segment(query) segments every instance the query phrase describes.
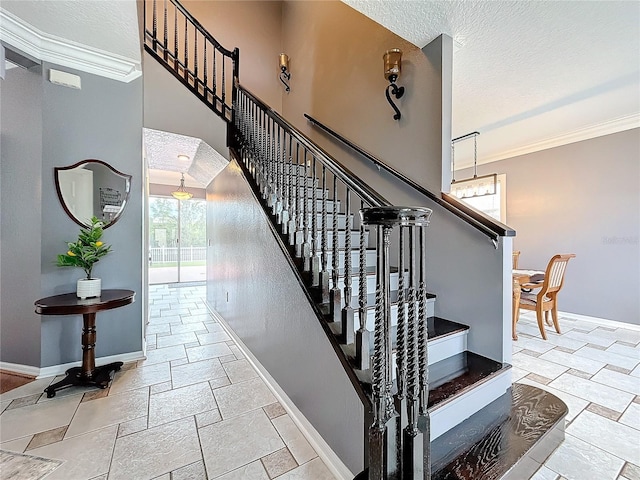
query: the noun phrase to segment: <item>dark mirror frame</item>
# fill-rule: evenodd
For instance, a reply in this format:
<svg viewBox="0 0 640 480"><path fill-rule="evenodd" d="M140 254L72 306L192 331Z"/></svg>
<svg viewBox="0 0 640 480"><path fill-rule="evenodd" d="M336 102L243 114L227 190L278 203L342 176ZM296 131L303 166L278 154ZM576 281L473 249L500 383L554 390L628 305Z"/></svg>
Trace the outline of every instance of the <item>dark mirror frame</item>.
<svg viewBox="0 0 640 480"><path fill-rule="evenodd" d="M59 172L74 169L89 164L100 164L106 167L114 174L122 178L125 182L125 189L120 210L109 223L105 223L103 230L115 224L122 215L125 209L129 196L131 188L131 182L132 176L121 172L117 170L107 163L101 160L93 159L85 159L73 165L65 167L54 167L55 184L58 197L63 208L69 217L76 223L81 226L86 227L90 225L84 223L73 215L69 209L63 197L59 179Z"/></svg>

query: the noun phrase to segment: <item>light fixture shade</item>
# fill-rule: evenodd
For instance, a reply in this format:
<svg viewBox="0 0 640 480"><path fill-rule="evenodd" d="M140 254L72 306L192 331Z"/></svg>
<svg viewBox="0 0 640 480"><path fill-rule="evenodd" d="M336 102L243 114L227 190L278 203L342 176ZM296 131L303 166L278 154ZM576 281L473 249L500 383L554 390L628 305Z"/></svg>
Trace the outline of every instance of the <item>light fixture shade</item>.
<svg viewBox="0 0 640 480"><path fill-rule="evenodd" d="M288 71L289 69L289 58L287 54L283 53L282 52L279 56L279 65L281 70L284 71Z"/></svg>
<svg viewBox="0 0 640 480"><path fill-rule="evenodd" d="M182 173L180 184L180 185L177 190L171 193L173 197L179 200L187 200L192 198L193 194L189 192L186 191L184 185L184 173Z"/></svg>
<svg viewBox="0 0 640 480"><path fill-rule="evenodd" d="M497 191L497 174L488 174L490 175L477 176L467 179L457 181L457 180L452 181L451 188L451 192L457 197L461 199L479 197L487 195L494 195Z"/></svg>
<svg viewBox="0 0 640 480"><path fill-rule="evenodd" d="M385 53L383 57L384 61L384 75L386 80L394 84L401 73L401 68L402 50L395 48L389 50Z"/></svg>

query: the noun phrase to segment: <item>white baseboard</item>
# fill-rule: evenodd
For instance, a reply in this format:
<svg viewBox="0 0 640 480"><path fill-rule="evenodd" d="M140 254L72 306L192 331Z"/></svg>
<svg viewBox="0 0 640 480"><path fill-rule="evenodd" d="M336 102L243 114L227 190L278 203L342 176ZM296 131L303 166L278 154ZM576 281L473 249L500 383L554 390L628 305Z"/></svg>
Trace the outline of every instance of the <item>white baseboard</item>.
<svg viewBox="0 0 640 480"><path fill-rule="evenodd" d="M220 323L227 333L236 343L249 362L254 367L278 400L282 405L305 437L309 442L336 478L342 480L352 480L355 475L349 470L313 426L304 416L264 367L260 363L220 315L219 313L213 310L207 305L207 307L215 319Z"/></svg>
<svg viewBox="0 0 640 480"><path fill-rule="evenodd" d="M81 366L81 361L50 366L41 368L4 362L0 362L0 368L7 370L34 376L38 379L53 376L64 374L69 368ZM142 351L96 358L96 364L100 365L120 361L124 363L140 360L145 358Z"/></svg>
<svg viewBox="0 0 640 480"><path fill-rule="evenodd" d="M629 323L611 320L595 317L573 313L558 311L559 315L596 324L613 328L623 328L635 331L640 331L640 325L636 324Z"/></svg>
<svg viewBox="0 0 640 480"><path fill-rule="evenodd" d="M0 362L0 370L3 370L9 372L36 377L40 374L40 368L31 366L6 362Z"/></svg>

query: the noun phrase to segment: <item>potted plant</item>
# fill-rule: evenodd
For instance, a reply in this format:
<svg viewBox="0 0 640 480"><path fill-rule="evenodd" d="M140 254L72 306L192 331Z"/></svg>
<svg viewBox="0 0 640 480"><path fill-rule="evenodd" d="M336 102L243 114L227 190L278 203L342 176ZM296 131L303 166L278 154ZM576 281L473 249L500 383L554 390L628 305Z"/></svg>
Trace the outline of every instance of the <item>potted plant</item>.
<svg viewBox="0 0 640 480"><path fill-rule="evenodd" d="M64 254L57 255L57 265L63 267L79 267L83 269L87 277L79 279L77 283L77 296L82 299L94 297L99 297L101 293L101 278L92 278L92 270L95 264L104 256L111 251L111 246L105 244L101 241L104 223L95 216L91 218L91 225L81 228L77 241L72 243L68 243L68 251Z"/></svg>

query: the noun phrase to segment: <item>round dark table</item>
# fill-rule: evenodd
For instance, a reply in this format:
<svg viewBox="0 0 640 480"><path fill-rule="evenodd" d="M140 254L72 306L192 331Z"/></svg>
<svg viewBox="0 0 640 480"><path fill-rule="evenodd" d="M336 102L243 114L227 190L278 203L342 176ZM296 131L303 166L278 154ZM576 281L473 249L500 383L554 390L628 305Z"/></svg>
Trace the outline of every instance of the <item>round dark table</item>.
<svg viewBox="0 0 640 480"><path fill-rule="evenodd" d="M72 386L96 386L103 389L108 386L113 372L120 370L123 362L116 362L97 367L95 365L95 351L96 335L95 320L97 312L121 307L134 302L135 292L130 290L112 289L104 289L100 297L84 299L80 299L73 293L57 295L40 299L35 302L35 313L42 315L66 315L83 314L82 346L83 354L81 367L72 367L66 371L66 378L44 389L48 398L55 397L56 391Z"/></svg>

